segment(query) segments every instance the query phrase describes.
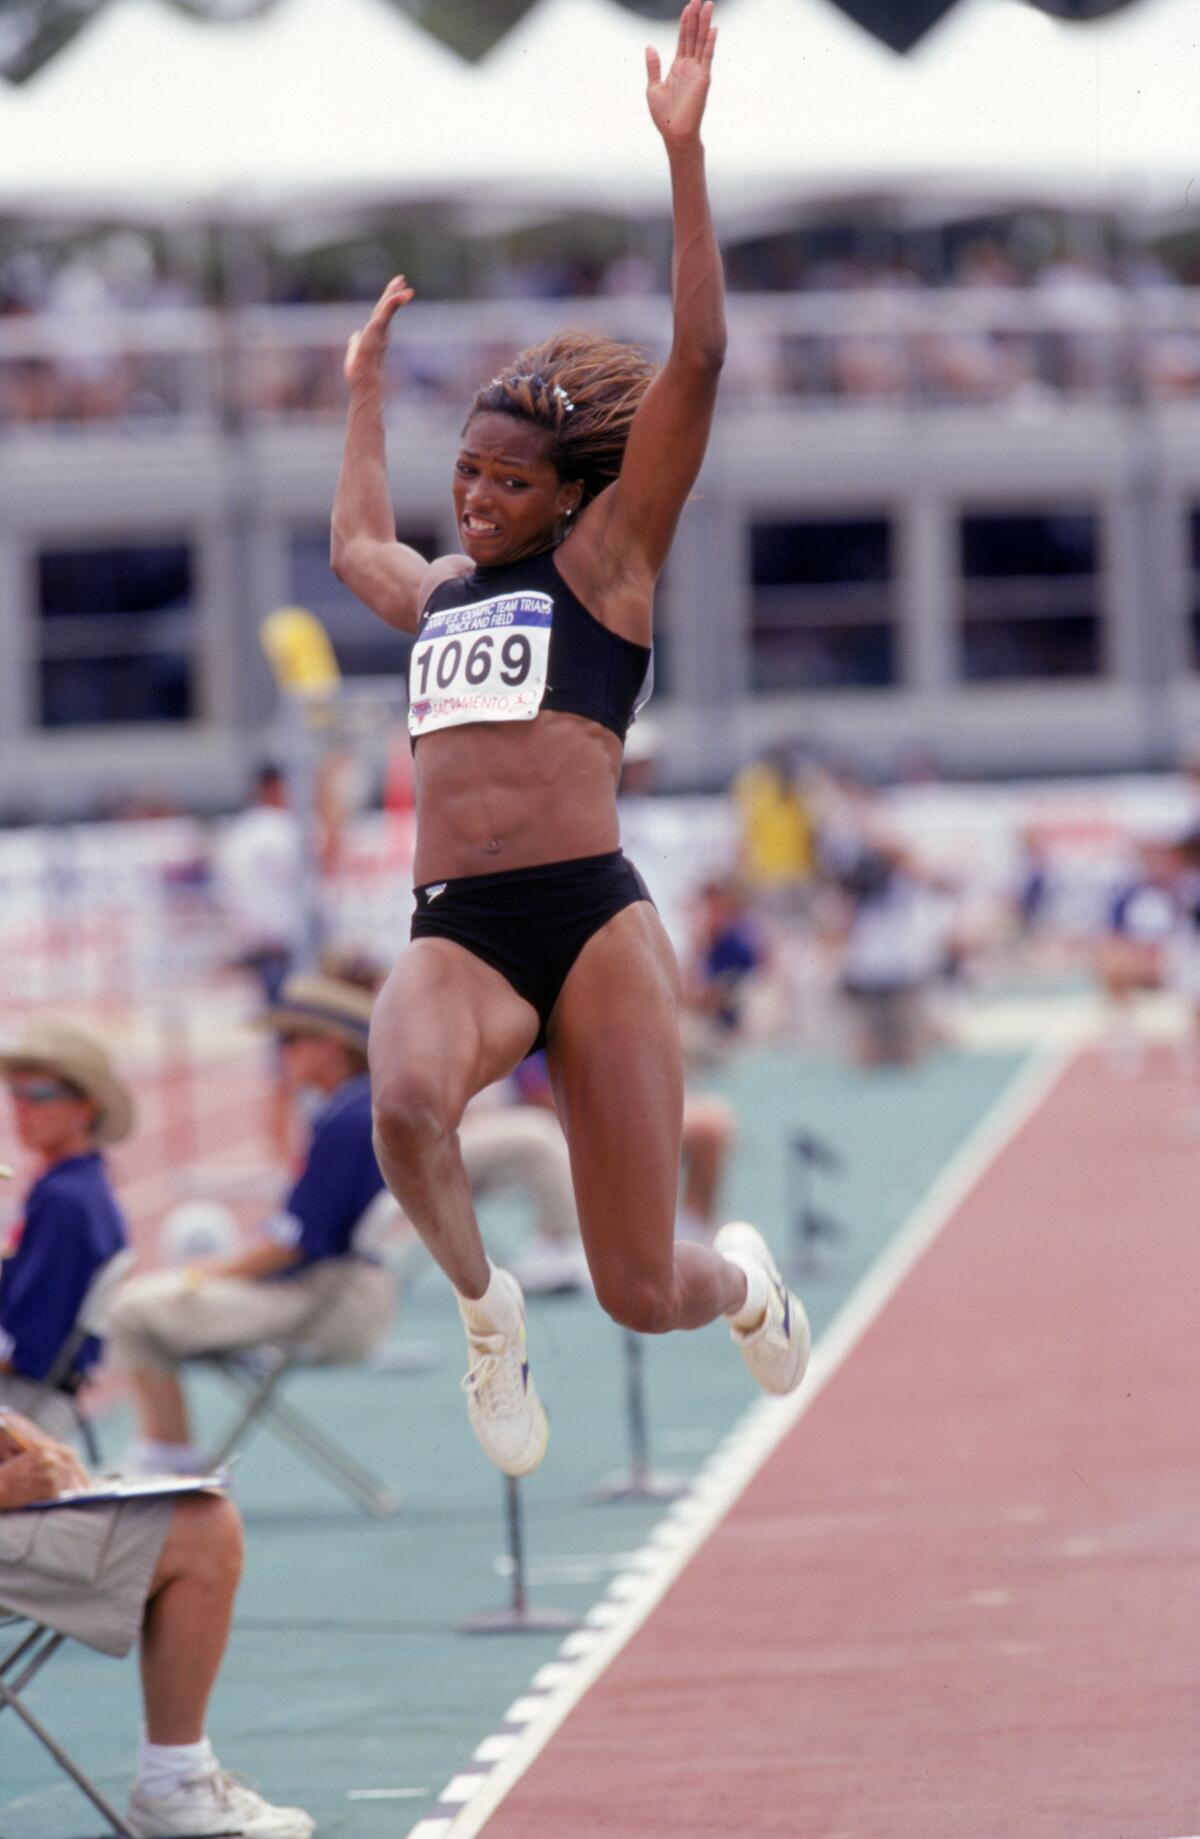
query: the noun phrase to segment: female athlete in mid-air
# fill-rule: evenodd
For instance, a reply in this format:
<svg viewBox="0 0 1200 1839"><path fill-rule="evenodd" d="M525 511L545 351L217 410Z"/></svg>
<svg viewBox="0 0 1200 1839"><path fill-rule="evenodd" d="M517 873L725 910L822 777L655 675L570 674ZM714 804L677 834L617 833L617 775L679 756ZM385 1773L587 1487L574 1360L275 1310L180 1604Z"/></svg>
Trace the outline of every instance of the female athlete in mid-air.
<svg viewBox="0 0 1200 1839"><path fill-rule="evenodd" d="M513 1277L487 1260L455 1131L468 1100L544 1042L569 1151L584 1245L600 1304L619 1322L648 1334L697 1327L725 1315L750 1371L769 1392L797 1386L808 1358L809 1327L758 1232L741 1222L722 1227L712 1249L674 1240L683 1092L673 950L639 873L620 851L616 797L623 741L649 674L654 589L707 444L725 345L722 267L710 217L700 134L717 36L709 1L687 0L669 73L648 48L648 108L668 154L674 220L673 343L658 373L636 350L586 333L565 333L521 354L474 396L454 466L453 498L462 552L430 562L396 539L384 450L384 357L393 316L414 297L403 275L392 281L346 354L350 401L344 460L333 514L332 563L339 577L385 622L415 635L409 682L417 806L413 934L377 1002L369 1043L378 1155L388 1184L455 1288L469 1341L466 1389L472 1425L489 1458L511 1476L530 1472L543 1458L549 1428L526 1361L523 1298Z"/></svg>

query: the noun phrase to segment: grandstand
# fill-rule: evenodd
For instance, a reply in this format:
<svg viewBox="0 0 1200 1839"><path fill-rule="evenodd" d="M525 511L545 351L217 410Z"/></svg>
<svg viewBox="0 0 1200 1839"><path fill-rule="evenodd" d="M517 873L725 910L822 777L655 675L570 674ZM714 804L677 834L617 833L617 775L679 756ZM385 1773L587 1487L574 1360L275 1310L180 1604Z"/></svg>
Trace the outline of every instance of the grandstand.
<svg viewBox="0 0 1200 1839"><path fill-rule="evenodd" d="M789 91L805 83L815 111L799 141L787 121L717 120L712 159L732 278L730 359L710 458L662 587L657 686L671 786L713 787L757 748L794 738L889 771L917 755L948 775L1162 768L1185 755L1200 734L1200 314L1189 278L1185 184L1187 8L1162 0L1089 30L1058 25L1011 0L961 6L903 66L820 0L735 0L724 32L731 69L772 31ZM549 328L581 319L662 350L661 176L636 166L624 113L597 157L556 161L549 183L535 144L517 141L466 213L455 150L365 180L379 140L293 149L294 178L263 184L262 141L276 131L237 103L253 73L275 68L289 97L332 96L362 47L361 65L443 114L455 81L484 126L522 68L559 68L581 34L593 49L555 90L556 145L596 102L596 71L629 71L645 24L595 0L547 0L474 72L369 0L338 10L346 32L328 37L321 0L290 0L251 26L199 29L157 7L114 6L1 112L26 159L0 171L0 405L8 435L0 462L0 761L7 815L86 815L146 799L208 809L233 803L275 707L255 633L272 605L306 604L328 624L347 674L401 672L405 648L337 588L325 565L327 516L340 445L340 349L363 313L361 273L397 256L430 276L396 349L391 445L405 465L401 534L433 550L452 541L447 462L465 399L502 353ZM55 93L77 123L148 63L161 81L116 144L50 134ZM212 97L223 89L240 130L202 167ZM133 155L170 111L169 160ZM425 115L405 123L410 148L437 140ZM1090 92L1110 141L1080 115Z"/></svg>

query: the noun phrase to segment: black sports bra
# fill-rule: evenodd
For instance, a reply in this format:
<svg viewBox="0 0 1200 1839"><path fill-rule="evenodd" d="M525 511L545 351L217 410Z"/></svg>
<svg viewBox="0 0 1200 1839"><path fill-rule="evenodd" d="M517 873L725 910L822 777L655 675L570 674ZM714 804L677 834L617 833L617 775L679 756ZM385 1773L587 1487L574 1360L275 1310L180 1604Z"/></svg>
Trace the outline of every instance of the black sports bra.
<svg viewBox="0 0 1200 1839"><path fill-rule="evenodd" d="M456 609L471 609L471 623L462 633L469 650L469 632L479 629L484 610L504 596L546 597L552 606L544 689L536 708L568 712L598 722L623 740L637 708L649 697L652 651L606 628L581 602L558 572L552 548L533 556L500 566L477 566L471 574L441 583L432 593L421 616L410 674L410 710L418 712L430 687L428 666L422 666L421 645L434 615L446 615ZM470 720L506 719L482 710ZM434 630L448 631L445 618L434 622ZM415 742L421 730L409 719Z"/></svg>

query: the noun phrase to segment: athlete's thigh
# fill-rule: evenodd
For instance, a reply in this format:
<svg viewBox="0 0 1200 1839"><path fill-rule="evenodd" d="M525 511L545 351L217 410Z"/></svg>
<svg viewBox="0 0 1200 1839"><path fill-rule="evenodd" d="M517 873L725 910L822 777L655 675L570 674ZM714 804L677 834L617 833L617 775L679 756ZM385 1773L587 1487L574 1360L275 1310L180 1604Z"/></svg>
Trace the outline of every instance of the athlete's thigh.
<svg viewBox="0 0 1200 1839"><path fill-rule="evenodd" d="M531 1047L538 1033L538 1014L497 971L459 945L439 938L424 937L411 942L400 956L377 999L371 1023L369 1053L373 1097L377 1108L421 1102L431 1103L455 1123L470 1096L511 1072Z"/></svg>
<svg viewBox="0 0 1200 1839"><path fill-rule="evenodd" d="M683 1083L677 1012L678 970L658 912L646 901L623 909L589 940L573 967L552 1015L548 1032L548 1063L569 1150L581 1230L589 1265L603 1301L607 1286L637 1279L663 1285L670 1280L682 1126Z"/></svg>

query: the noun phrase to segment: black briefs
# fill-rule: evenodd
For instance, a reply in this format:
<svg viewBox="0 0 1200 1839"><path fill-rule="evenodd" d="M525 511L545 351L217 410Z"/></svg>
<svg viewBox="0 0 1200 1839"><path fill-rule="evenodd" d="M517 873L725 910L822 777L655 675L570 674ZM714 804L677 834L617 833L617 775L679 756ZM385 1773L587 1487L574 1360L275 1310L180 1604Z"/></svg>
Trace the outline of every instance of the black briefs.
<svg viewBox="0 0 1200 1839"><path fill-rule="evenodd" d="M639 872L619 851L484 875L461 877L416 888L411 938L442 937L457 943L497 970L538 1013L540 1027L536 1047L544 1046L548 1021L567 977L585 944L610 918L630 904L651 898Z"/></svg>

